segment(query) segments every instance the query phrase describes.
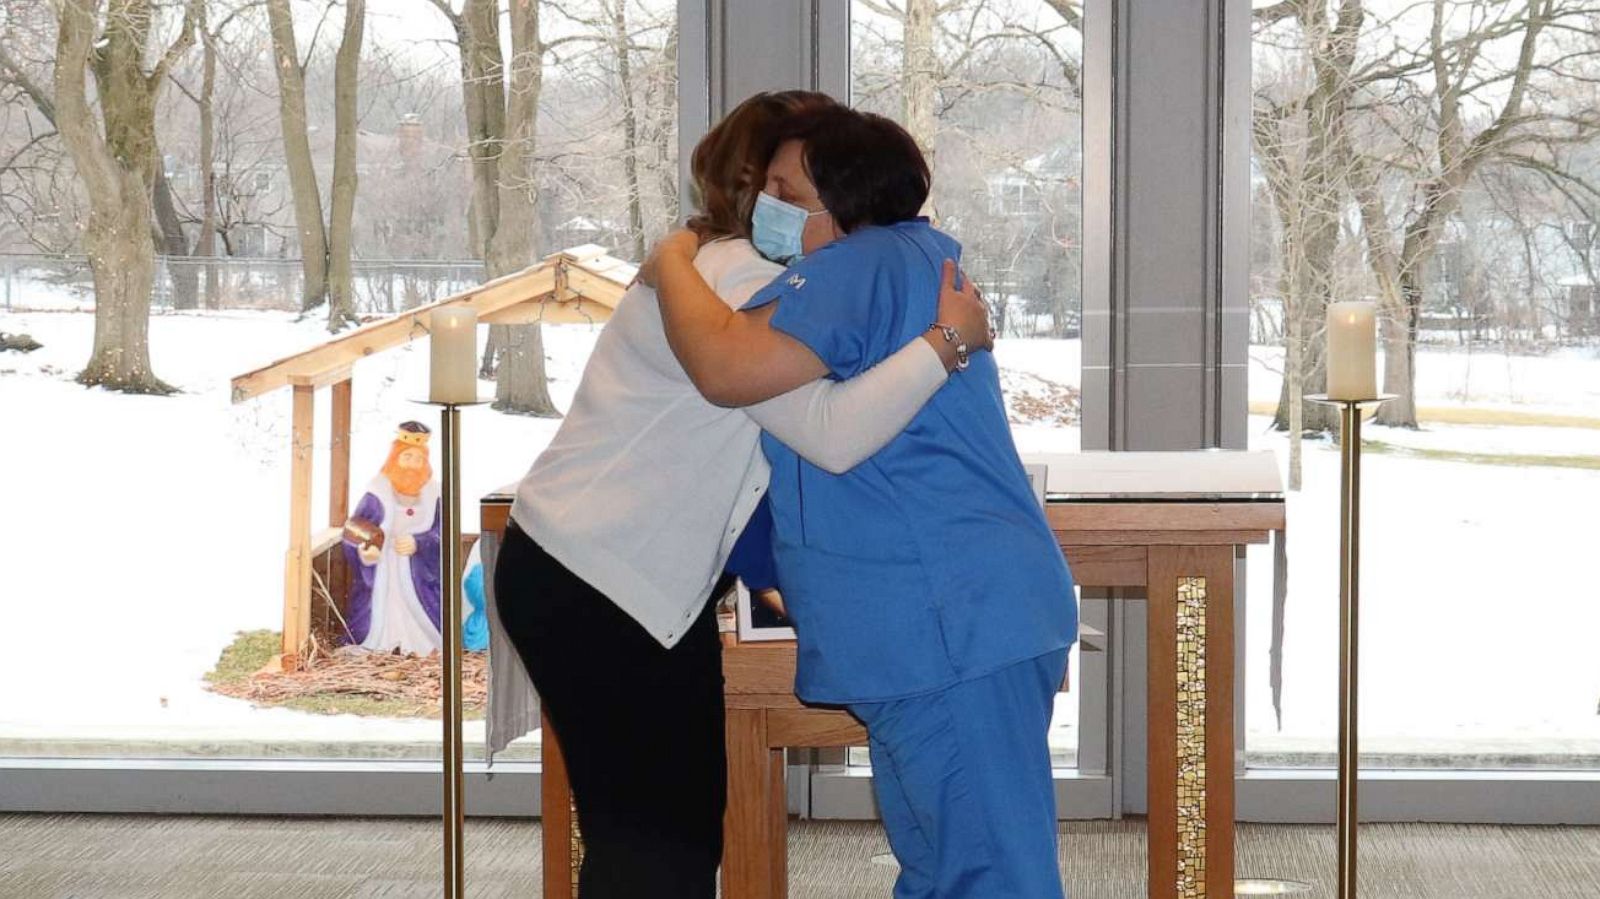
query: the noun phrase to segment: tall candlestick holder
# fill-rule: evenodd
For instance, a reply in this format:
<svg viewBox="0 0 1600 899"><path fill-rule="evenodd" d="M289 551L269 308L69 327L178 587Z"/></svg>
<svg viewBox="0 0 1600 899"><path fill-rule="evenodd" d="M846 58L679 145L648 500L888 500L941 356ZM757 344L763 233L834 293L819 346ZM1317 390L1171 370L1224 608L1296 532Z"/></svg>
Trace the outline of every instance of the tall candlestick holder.
<svg viewBox="0 0 1600 899"><path fill-rule="evenodd" d="M1340 409L1341 488L1339 695L1337 801L1336 825L1338 858L1336 899L1354 899L1357 895L1357 845L1359 760L1358 740L1359 586L1361 413L1397 397L1391 393L1365 399L1335 399L1323 394L1306 396L1310 401Z"/></svg>
<svg viewBox="0 0 1600 899"><path fill-rule="evenodd" d="M442 670L441 705L443 756L442 763L443 899L464 899L464 850L462 683L463 652L462 603L463 565L459 508L460 498L460 409L484 402L443 402L420 400L440 409L442 446L441 522L441 608Z"/></svg>

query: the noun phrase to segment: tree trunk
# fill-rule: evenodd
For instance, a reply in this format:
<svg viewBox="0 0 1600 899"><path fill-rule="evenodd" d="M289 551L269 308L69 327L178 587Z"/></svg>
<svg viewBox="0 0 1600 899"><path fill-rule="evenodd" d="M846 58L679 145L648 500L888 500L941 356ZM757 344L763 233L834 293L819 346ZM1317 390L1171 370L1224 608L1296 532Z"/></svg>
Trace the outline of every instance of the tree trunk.
<svg viewBox="0 0 1600 899"><path fill-rule="evenodd" d="M473 196L471 205L474 254L488 263L489 245L500 219L497 189L500 152L505 133L505 114L504 69L501 54L497 0L465 0L462 13L453 19L461 62L464 113L466 118L469 156L472 162Z"/></svg>
<svg viewBox="0 0 1600 899"><path fill-rule="evenodd" d="M471 233L489 279L523 269L533 258L536 186L532 165L536 136L536 117L542 82L542 53L538 4L512 0L509 11L511 62L508 88L499 29L499 9L496 0L465 0L461 14L449 16L458 44L473 182ZM495 409L514 413L551 416L558 414L548 395L539 325L491 327L479 374L497 377Z"/></svg>
<svg viewBox="0 0 1600 899"><path fill-rule="evenodd" d="M1420 316L1422 286L1415 281L1410 272L1401 275L1399 295L1401 299L1395 315L1383 317L1382 342L1384 347L1383 392L1397 396L1378 408L1375 420L1380 424L1414 429L1418 427L1415 391L1415 354Z"/></svg>
<svg viewBox="0 0 1600 899"><path fill-rule="evenodd" d="M337 54L335 72L335 141L332 192L329 219L329 331L335 333L355 324L352 268L351 263L352 222L357 186L357 89L358 67L364 31L365 0L347 0L343 35Z"/></svg>
<svg viewBox="0 0 1600 899"><path fill-rule="evenodd" d="M310 311L328 298L328 243L323 223L320 195L308 138L304 78L298 55L288 0L266 0L279 92L280 124L300 246L304 284L301 302L302 311Z"/></svg>
<svg viewBox="0 0 1600 899"><path fill-rule="evenodd" d="M497 379L501 348L508 342L506 332L509 326L501 325L491 325L480 364L479 379Z"/></svg>
<svg viewBox="0 0 1600 899"><path fill-rule="evenodd" d="M1405 294L1407 281L1402 262L1393 248L1389 220L1384 205L1378 177L1367 164L1361 163L1352 168L1350 176L1359 211L1366 243L1368 265L1377 281L1381 338L1385 356L1383 393L1396 393L1400 398L1380 407L1376 421L1381 424L1415 423L1414 402L1406 382L1409 378L1406 361L1410 339L1404 323L1407 317ZM1385 412L1397 413L1393 419L1385 420ZM1390 406L1401 407L1391 411Z"/></svg>
<svg viewBox="0 0 1600 899"><path fill-rule="evenodd" d="M1287 330L1284 374L1273 429L1290 433L1292 463L1299 460L1298 440L1306 432L1331 432L1337 430L1338 418L1332 407L1305 403L1304 396L1325 391L1324 316L1333 291L1334 267L1333 258L1337 248L1339 225L1330 197L1338 194L1336 186L1305 180L1298 186L1303 193L1321 197L1317 202L1299 202L1283 229L1283 257L1287 264L1285 308ZM1298 480L1298 469L1291 464L1291 480Z"/></svg>
<svg viewBox="0 0 1600 899"><path fill-rule="evenodd" d="M937 0L907 0L904 16L903 39L903 124L922 150L930 169L934 169L936 124L934 104L939 68L934 45L935 20L937 15Z"/></svg>
<svg viewBox="0 0 1600 899"><path fill-rule="evenodd" d="M641 190L638 169L639 142L630 57L630 40L626 19L626 0L614 0L615 5L612 11L613 45L617 65L622 106L622 118L624 145L622 158L629 219L629 231L634 261L643 263L646 253Z"/></svg>
<svg viewBox="0 0 1600 899"><path fill-rule="evenodd" d="M1291 333L1288 357L1294 356L1294 366L1287 366L1273 427L1291 431L1291 454L1297 454L1296 440L1303 431L1330 432L1337 430L1338 418L1331 406L1304 404L1304 395L1326 390L1323 329L1326 306L1335 296L1335 255L1338 249L1348 165L1347 112L1356 82L1351 78L1364 12L1361 0L1340 0L1332 22L1324 4L1307 4L1298 13L1304 33L1318 37L1312 60L1316 80L1305 105L1305 156L1293 185L1278 184L1273 188L1281 206L1292 206L1291 214L1284 216L1285 258L1291 261L1290 296L1285 298ZM1293 424L1297 412L1303 427Z"/></svg>
<svg viewBox="0 0 1600 899"><path fill-rule="evenodd" d="M674 158L673 146L676 105L675 87L676 83L676 62L678 46L678 24L675 18L672 23L660 58L652 75L652 85L660 91L651 105L657 111L654 132L656 173L659 180L667 220L674 222L680 221L678 167L671 162Z"/></svg>
<svg viewBox="0 0 1600 899"><path fill-rule="evenodd" d="M1287 430L1289 435L1288 488L1293 491L1301 490L1303 482L1303 465L1305 390L1305 366L1302 358L1304 334L1299 315L1286 315L1285 362L1281 393L1274 427L1280 430Z"/></svg>
<svg viewBox="0 0 1600 899"><path fill-rule="evenodd" d="M216 265L211 261L216 255L217 203L215 179L214 108L216 59L214 36L205 28L203 4L201 26L203 46L202 82L199 105L199 148L202 189L202 217L196 253L206 261L204 268L204 304L207 309L217 310L219 303Z"/></svg>
<svg viewBox="0 0 1600 899"><path fill-rule="evenodd" d="M119 176L118 196L93 204L83 238L91 269L95 292L95 326L92 356L76 381L87 386L99 386L126 393L168 394L176 391L152 372L148 347L149 309L154 270L154 252L149 238L151 223L144 184L137 172L123 171Z"/></svg>
<svg viewBox="0 0 1600 899"><path fill-rule="evenodd" d="M89 199L90 211L83 238L96 288L95 333L91 359L78 377L80 383L133 393L170 393L174 389L153 375L148 350L148 320L154 257L151 184L157 165L154 117L156 103L172 63L193 41L197 0L186 7L181 33L148 75L141 67L148 48L152 12L149 0L112 0L106 12L104 33L96 40L98 3L62 2L56 9L58 23L54 91L56 123ZM103 131L90 106L86 74L93 68L96 94L103 117Z"/></svg>
<svg viewBox="0 0 1600 899"><path fill-rule="evenodd" d="M499 355L495 400L492 407L499 411L553 418L557 413L548 394L541 327L537 325L503 326L506 340Z"/></svg>
<svg viewBox="0 0 1600 899"><path fill-rule="evenodd" d="M498 165L498 220L489 241L488 272L490 279L519 271L533 260L537 183L533 165L537 134L537 112L542 86L542 47L540 42L539 5L513 0L508 17L512 52L504 120L505 126ZM548 392L540 325L508 326L500 355L494 408L503 412L552 417L559 414Z"/></svg>
<svg viewBox="0 0 1600 899"><path fill-rule="evenodd" d="M1292 441L1305 432L1332 432L1338 429L1338 417L1332 407L1304 402L1305 395L1325 392L1326 376L1323 334L1327 297L1316 286L1316 275L1302 274L1295 281L1286 309L1289 333L1286 339L1285 371L1273 424L1274 430L1290 432ZM1301 421L1297 427L1294 423L1296 416ZM1320 275L1324 277L1332 273L1325 272Z"/></svg>
<svg viewBox="0 0 1600 899"><path fill-rule="evenodd" d="M173 308L181 310L199 309L197 271L186 259L190 254L190 248L165 174L161 156L157 152L153 188L153 206L160 239L159 249L168 257L167 271L173 292Z"/></svg>

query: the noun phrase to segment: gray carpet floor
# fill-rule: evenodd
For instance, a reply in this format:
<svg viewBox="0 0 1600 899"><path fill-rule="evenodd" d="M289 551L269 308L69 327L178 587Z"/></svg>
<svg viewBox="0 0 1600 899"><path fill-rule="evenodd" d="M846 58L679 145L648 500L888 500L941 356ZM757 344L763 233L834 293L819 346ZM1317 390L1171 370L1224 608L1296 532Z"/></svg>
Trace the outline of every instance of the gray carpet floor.
<svg viewBox="0 0 1600 899"><path fill-rule="evenodd" d="M325 819L0 815L0 896L4 899L400 899L435 899L440 896L437 823L413 819ZM1362 833L1361 897L1372 899L1600 899L1600 828L1528 828L1492 826L1368 825ZM888 850L876 823L798 822L791 827L790 895L799 899L889 898L895 869L874 858ZM1063 826L1062 867L1071 899L1133 899L1144 896L1144 835L1141 821L1069 823ZM539 825L530 821L474 820L467 825L468 895L472 899L530 899L539 895ZM1294 878L1314 886L1307 898L1333 895L1333 835L1330 827L1242 826L1238 846L1239 876Z"/></svg>

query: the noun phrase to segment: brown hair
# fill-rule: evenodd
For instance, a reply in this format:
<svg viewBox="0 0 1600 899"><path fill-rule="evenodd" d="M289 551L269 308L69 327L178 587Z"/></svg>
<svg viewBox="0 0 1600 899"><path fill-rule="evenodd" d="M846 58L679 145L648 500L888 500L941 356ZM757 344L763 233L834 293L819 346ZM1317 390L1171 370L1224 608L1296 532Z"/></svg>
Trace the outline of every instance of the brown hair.
<svg viewBox="0 0 1600 899"><path fill-rule="evenodd" d="M804 144L802 162L823 203L841 232L850 233L865 225L882 226L915 219L928 199L932 177L926 160L910 133L889 118L836 105L790 118L779 130L778 140L799 140Z"/></svg>
<svg viewBox="0 0 1600 899"><path fill-rule="evenodd" d="M696 146L690 162L694 193L700 211L686 222L703 242L728 236L750 237L750 221L757 195L765 187L766 169L780 141L783 123L791 117L837 106L837 101L823 93L796 90L759 93L745 100L708 131Z"/></svg>

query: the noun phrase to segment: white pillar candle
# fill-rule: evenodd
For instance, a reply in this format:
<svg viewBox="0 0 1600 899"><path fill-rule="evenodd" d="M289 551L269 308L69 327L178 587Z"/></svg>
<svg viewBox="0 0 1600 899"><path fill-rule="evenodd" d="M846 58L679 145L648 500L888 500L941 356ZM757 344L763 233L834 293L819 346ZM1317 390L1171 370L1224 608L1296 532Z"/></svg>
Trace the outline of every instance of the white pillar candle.
<svg viewBox="0 0 1600 899"><path fill-rule="evenodd" d="M1326 350L1327 394L1333 400L1366 400L1376 397L1376 306L1373 302L1346 301L1330 303L1327 310L1326 328L1327 344Z"/></svg>
<svg viewBox="0 0 1600 899"><path fill-rule="evenodd" d="M430 401L437 403L469 403L477 401L476 356L477 313L467 308L441 308L432 311L430 321L431 342Z"/></svg>

